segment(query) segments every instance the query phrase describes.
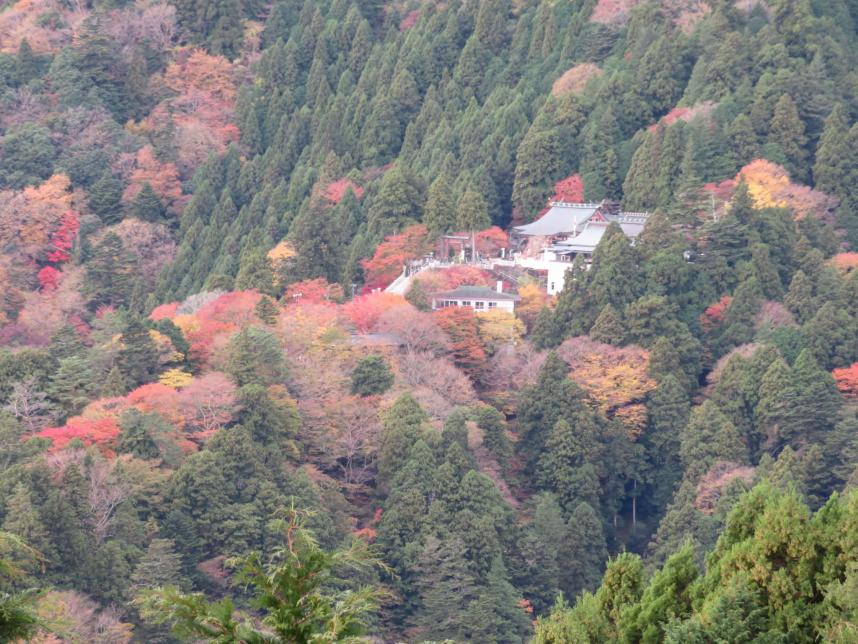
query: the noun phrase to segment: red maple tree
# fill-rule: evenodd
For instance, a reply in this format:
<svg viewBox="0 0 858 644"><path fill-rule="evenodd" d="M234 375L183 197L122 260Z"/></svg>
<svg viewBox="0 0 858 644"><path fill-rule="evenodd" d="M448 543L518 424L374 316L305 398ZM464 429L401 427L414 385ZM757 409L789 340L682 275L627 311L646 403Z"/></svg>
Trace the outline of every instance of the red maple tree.
<svg viewBox="0 0 858 644"><path fill-rule="evenodd" d="M379 288L383 289L393 282L402 271L407 261L417 259L428 253L430 249L428 228L421 224L408 227L399 234L388 236L377 248L372 258L362 262L365 273L365 283L364 292L370 292L375 289Z"/></svg>

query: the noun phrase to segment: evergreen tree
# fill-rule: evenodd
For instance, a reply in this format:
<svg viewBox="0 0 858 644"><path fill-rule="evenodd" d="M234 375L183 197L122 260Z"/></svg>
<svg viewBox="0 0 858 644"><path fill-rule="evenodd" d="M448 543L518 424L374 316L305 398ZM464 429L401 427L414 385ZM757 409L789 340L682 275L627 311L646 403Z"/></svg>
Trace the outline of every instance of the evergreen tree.
<svg viewBox="0 0 858 644"><path fill-rule="evenodd" d="M286 365L280 344L276 336L268 330L260 327L246 327L233 335L229 342L226 370L238 386L257 384L265 386L281 383L286 374Z"/></svg>
<svg viewBox="0 0 858 644"><path fill-rule="evenodd" d="M93 248L92 255L86 265L86 277L84 287L85 292L90 296L92 304L96 306L101 305L121 306L129 301L133 284L134 267L136 258L125 249L122 241L119 236L110 232Z"/></svg>
<svg viewBox="0 0 858 644"><path fill-rule="evenodd" d="M545 445L545 450L540 458L537 470L538 479L542 487L555 493L562 507L570 514L580 502L586 502L592 507L599 507L600 489L593 462L591 458L594 446L585 443L589 438L591 442L597 430L591 412L582 411L576 416L574 427L562 418L555 423Z"/></svg>
<svg viewBox="0 0 858 644"><path fill-rule="evenodd" d="M271 325L275 324L280 311L280 309L274 300L270 297L263 295L254 308L254 311L259 318L266 324Z"/></svg>
<svg viewBox="0 0 858 644"><path fill-rule="evenodd" d="M323 277L332 282L339 281L346 261L347 244L350 240L347 223L337 218L338 209L330 209L320 200L312 200L304 203L290 230L290 235L297 253L294 263L288 274L291 279L299 280Z"/></svg>
<svg viewBox="0 0 858 644"><path fill-rule="evenodd" d="M772 261L767 244L757 243L751 246L751 260L753 273L762 292L763 296L771 300L781 300L784 294L783 288L777 268Z"/></svg>
<svg viewBox="0 0 858 644"><path fill-rule="evenodd" d="M109 170L105 170L99 179L92 184L87 192L88 203L92 211L98 215L105 224L113 224L118 222L121 218L122 205L121 207L122 185Z"/></svg>
<svg viewBox="0 0 858 644"><path fill-rule="evenodd" d="M602 309L600 313L589 332L590 337L594 340L609 344L618 345L622 345L625 335L625 329L620 316L616 309L610 304L606 304Z"/></svg>
<svg viewBox="0 0 858 644"><path fill-rule="evenodd" d="M182 574L182 556L175 551L175 542L169 539L155 538L148 545L145 553L135 568L131 576L131 582L136 589L152 589L170 586L177 587L184 587L187 583Z"/></svg>
<svg viewBox="0 0 858 644"><path fill-rule="evenodd" d="M107 34L103 24L104 16L97 13L87 17L78 29L73 54L73 64L80 74L89 93L94 95L112 114L118 123L124 123L129 115L130 105L130 98L128 90L128 71L124 62L125 58L120 55L117 41Z"/></svg>
<svg viewBox="0 0 858 644"><path fill-rule="evenodd" d="M1 526L4 531L15 535L31 547L43 552L47 549L47 533L38 513L33 504L31 494L26 485L18 481L5 503L5 518Z"/></svg>
<svg viewBox="0 0 858 644"><path fill-rule="evenodd" d="M594 303L600 308L609 305L620 311L642 294L641 282L638 276L640 257L636 249L631 246L628 239L617 224L611 224L606 231L593 254L592 267L592 276L589 286Z"/></svg>
<svg viewBox="0 0 858 644"><path fill-rule="evenodd" d="M799 269L794 273L787 293L784 299L784 303L799 323L803 323L811 318L816 308L813 296L813 285L805 273Z"/></svg>
<svg viewBox="0 0 858 644"><path fill-rule="evenodd" d="M238 273L236 274L234 286L236 290L245 290L254 289L265 295L273 294L274 284L274 275L271 264L263 250L258 248L249 248L241 253Z"/></svg>
<svg viewBox="0 0 858 644"><path fill-rule="evenodd" d="M651 481L652 491L652 506L656 508L665 508L672 495L674 486L681 476L682 471L679 458L680 436L688 421L690 406L687 394L675 376L668 374L661 381L651 396L648 406L648 429L644 435L644 439L649 461L652 465Z"/></svg>
<svg viewBox="0 0 858 644"><path fill-rule="evenodd" d="M518 412L518 421L521 433L521 439L518 443L520 451L524 455L529 471L533 472L537 462L544 450L545 444L556 423L563 418L570 418L581 409L583 395L580 389L568 376L569 366L552 351L547 357L540 370L535 384L521 390Z"/></svg>
<svg viewBox="0 0 858 644"><path fill-rule="evenodd" d="M157 223L162 223L167 215L163 204L153 189L149 182L145 182L131 204L131 211L133 215L142 221Z"/></svg>
<svg viewBox="0 0 858 644"><path fill-rule="evenodd" d="M457 229L470 232L483 230L487 228L492 224L488 212L488 207L484 198L478 192L469 189L464 192L457 205L457 214L456 225Z"/></svg>
<svg viewBox="0 0 858 644"><path fill-rule="evenodd" d="M742 464L748 461L747 450L734 426L711 401L707 401L692 410L688 424L681 434L679 453L684 471L701 474L718 460Z"/></svg>
<svg viewBox="0 0 858 644"><path fill-rule="evenodd" d="M540 123L534 123L529 129L519 145L517 153L512 198L515 205L525 219L530 219L545 206L555 182L562 177L563 163L563 150L555 131L546 128Z"/></svg>
<svg viewBox="0 0 858 644"><path fill-rule="evenodd" d="M60 359L57 369L52 376L48 391L50 396L55 402L62 413L63 419L78 414L89 401L93 382L93 377L86 360L78 356L71 356Z"/></svg>
<svg viewBox="0 0 858 644"><path fill-rule="evenodd" d="M404 227L419 220L421 216L421 198L420 193L413 181L400 166L396 165L383 176L380 183L379 191L369 208L368 217L369 231L377 238L400 231Z"/></svg>
<svg viewBox="0 0 858 644"><path fill-rule="evenodd" d="M101 397L117 397L125 395L127 391L123 374L119 366L114 365L107 374L103 385L100 390Z"/></svg>
<svg viewBox="0 0 858 644"><path fill-rule="evenodd" d="M415 399L408 394L402 394L395 402L383 417L383 429L378 459L378 482L382 489L389 484L393 477L407 459L412 447L422 434L423 424L428 418Z"/></svg>
<svg viewBox="0 0 858 644"><path fill-rule="evenodd" d="M56 151L50 137L49 131L43 126L30 122L7 130L0 141L0 157L2 164L0 171L0 180L5 186L20 189L27 185L39 183L51 175L56 157Z"/></svg>
<svg viewBox="0 0 858 644"><path fill-rule="evenodd" d="M627 641L658 642L663 640L664 630L671 621L685 618L691 614L692 608L691 586L698 576L691 545L687 544L670 557L662 568L655 573L643 593L639 602L631 606L621 614L621 629Z"/></svg>
<svg viewBox="0 0 858 644"><path fill-rule="evenodd" d="M140 459L155 459L160 457L161 453L156 438L163 440L164 435L171 433L172 429L166 421L155 412L143 413L133 408L124 412L120 418L120 434L117 447L117 452L131 454Z"/></svg>
<svg viewBox="0 0 858 644"><path fill-rule="evenodd" d="M516 590L508 580L508 574L501 557L494 557L485 585L468 607L471 641L502 644L515 644L525 641L531 630L529 617L521 605L520 598Z"/></svg>
<svg viewBox="0 0 858 644"><path fill-rule="evenodd" d="M452 231L457 223L457 211L456 204L452 196L448 178L443 173L433 181L428 190L427 201L424 209L423 222L432 233L441 234Z"/></svg>
<svg viewBox="0 0 858 644"><path fill-rule="evenodd" d="M126 389L131 390L152 380L158 371L158 353L149 331L140 319L132 317L122 335L122 341L123 347L118 354L118 366L124 377Z"/></svg>
<svg viewBox="0 0 858 644"><path fill-rule="evenodd" d="M357 364L352 374L351 385L351 391L353 395L368 396L382 394L392 386L394 377L386 360L380 355L370 355L361 359Z"/></svg>
<svg viewBox="0 0 858 644"><path fill-rule="evenodd" d="M817 189L842 197L848 176L848 170L846 166L854 153L846 148L849 126L845 107L838 103L825 121L825 127L817 145L813 174L814 181Z"/></svg>
<svg viewBox="0 0 858 644"><path fill-rule="evenodd" d="M731 165L735 172L758 156L759 152L758 138L750 118L744 114L739 114L731 123L725 132L728 142L728 153Z"/></svg>
<svg viewBox="0 0 858 644"><path fill-rule="evenodd" d="M585 501L581 501L572 511L567 522L564 539L560 546L559 555L561 587L566 597L576 597L583 591L594 591L600 581L604 563L608 558L602 522L595 509Z"/></svg>
<svg viewBox="0 0 858 644"><path fill-rule="evenodd" d="M23 86L39 76L41 65L39 59L35 54L26 37L21 40L17 53L15 63L15 81L18 86Z"/></svg>
<svg viewBox="0 0 858 644"><path fill-rule="evenodd" d="M769 130L769 146L774 149L781 157L773 160L784 163L792 178L799 181L806 181L807 177L806 166L807 161L805 127L799 116L797 107L791 97L787 94L783 94L775 106L773 115Z"/></svg>
<svg viewBox="0 0 858 644"><path fill-rule="evenodd" d="M511 455L512 449L512 444L506 434L506 423L503 414L493 407L485 406L478 412L476 421L477 425L483 432L483 444L498 460L501 464L505 463Z"/></svg>
<svg viewBox="0 0 858 644"><path fill-rule="evenodd" d="M438 640L449 639L464 641L469 639L468 634L471 627L471 616L467 610L468 605L478 597L476 581L469 571L464 553L464 545L458 537L442 540L429 536L418 559L417 565L419 573L418 584L421 608L415 620L425 638Z"/></svg>

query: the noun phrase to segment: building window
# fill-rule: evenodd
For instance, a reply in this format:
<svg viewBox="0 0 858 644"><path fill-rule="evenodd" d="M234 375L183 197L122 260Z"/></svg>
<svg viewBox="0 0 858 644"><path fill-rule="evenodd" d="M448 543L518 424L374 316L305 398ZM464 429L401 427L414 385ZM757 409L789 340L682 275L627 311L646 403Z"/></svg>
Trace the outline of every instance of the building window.
<svg viewBox="0 0 858 644"><path fill-rule="evenodd" d="M474 306L475 310L483 310L485 307L485 302L481 301L475 301Z"/></svg>
<svg viewBox="0 0 858 644"><path fill-rule="evenodd" d="M488 308L491 309L496 308L497 306L497 302L491 301L489 302L488 303Z"/></svg>
<svg viewBox="0 0 858 644"><path fill-rule="evenodd" d="M471 306L471 301L462 301L461 304L461 306Z"/></svg>
<svg viewBox="0 0 858 644"><path fill-rule="evenodd" d="M555 290L555 284L556 283L552 282L550 284L550 290L553 291Z"/></svg>

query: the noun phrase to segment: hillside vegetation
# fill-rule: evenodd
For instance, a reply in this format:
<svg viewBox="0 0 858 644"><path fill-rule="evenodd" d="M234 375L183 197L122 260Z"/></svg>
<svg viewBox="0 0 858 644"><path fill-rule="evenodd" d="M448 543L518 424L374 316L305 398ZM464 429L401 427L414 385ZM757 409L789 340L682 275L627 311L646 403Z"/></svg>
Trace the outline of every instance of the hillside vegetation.
<svg viewBox="0 0 858 644"><path fill-rule="evenodd" d="M0 642L316 642L320 641L627 642L854 642L858 636L858 18L854 0L568 0L276 0L16 1L0 9ZM442 233L472 239L485 257L510 248L509 228L540 217L550 201L619 201L626 210L652 213L635 244L612 224L587 264L574 262L556 299L534 276L508 276L464 263L419 272L403 295L384 291L408 262L438 251ZM513 313L431 308L431 294L464 285L493 287L500 278L521 297Z"/></svg>

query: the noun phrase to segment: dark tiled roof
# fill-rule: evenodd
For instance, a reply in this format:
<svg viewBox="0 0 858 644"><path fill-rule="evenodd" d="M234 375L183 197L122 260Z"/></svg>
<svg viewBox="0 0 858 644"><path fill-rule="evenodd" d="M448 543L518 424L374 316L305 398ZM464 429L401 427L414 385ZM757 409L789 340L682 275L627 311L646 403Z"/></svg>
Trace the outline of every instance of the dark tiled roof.
<svg viewBox="0 0 858 644"><path fill-rule="evenodd" d="M491 288L478 286L466 285L457 288L451 291L441 292L434 295L434 299L449 299L453 300L474 299L504 301L520 301L520 296L508 293L499 292Z"/></svg>

